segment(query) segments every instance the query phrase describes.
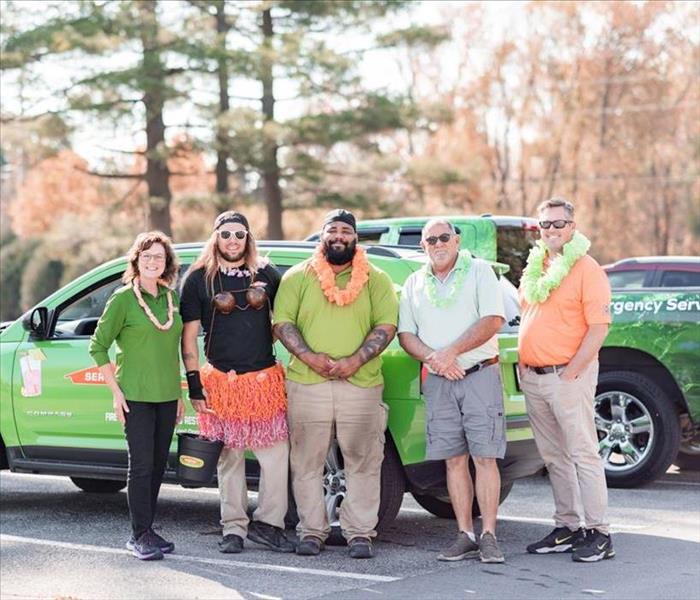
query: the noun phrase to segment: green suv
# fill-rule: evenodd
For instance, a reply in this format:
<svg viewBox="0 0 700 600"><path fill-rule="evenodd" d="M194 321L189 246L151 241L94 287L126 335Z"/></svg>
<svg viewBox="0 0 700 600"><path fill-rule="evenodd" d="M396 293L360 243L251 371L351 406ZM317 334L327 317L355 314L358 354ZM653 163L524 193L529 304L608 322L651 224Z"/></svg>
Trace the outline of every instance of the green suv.
<svg viewBox="0 0 700 600"><path fill-rule="evenodd" d="M98 267L54 293L0 334L1 371L0 436L2 467L18 472L68 475L77 486L90 492L116 492L125 486L127 455L123 431L112 410L111 394L88 354L88 342L108 298L118 286L127 261L122 257ZM443 462L425 461L425 412L421 391L422 365L406 355L395 339L383 354L384 400L390 407L381 485L380 527L385 527L396 517L405 491L410 491L421 505L436 515L451 516ZM500 354L508 428L508 452L500 463L504 498L517 478L532 475L543 468L529 428L523 397L517 386L515 363L517 355L517 321L510 320L500 335ZM367 247L370 262L388 273L398 288L411 273L423 266L424 257L412 250L394 250L379 246ZM330 521L337 523L337 509L346 492L342 458L335 444L327 457L324 486ZM302 242L261 242L260 249L281 272L311 256L315 245ZM202 244L176 246L183 270L200 254ZM501 277L504 294L509 297L510 319L518 315L513 286ZM197 431L196 418L188 404L188 413L177 431ZM248 483L255 489L258 475L257 463L247 460ZM176 482L174 442L165 481ZM276 352L283 364L289 359L285 349L279 343Z"/></svg>

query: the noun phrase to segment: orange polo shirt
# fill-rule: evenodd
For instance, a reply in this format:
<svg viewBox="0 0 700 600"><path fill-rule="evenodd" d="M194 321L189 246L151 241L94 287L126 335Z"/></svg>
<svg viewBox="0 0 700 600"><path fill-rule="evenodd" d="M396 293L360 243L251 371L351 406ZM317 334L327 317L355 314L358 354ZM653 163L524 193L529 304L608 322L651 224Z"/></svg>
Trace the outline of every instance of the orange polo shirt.
<svg viewBox="0 0 700 600"><path fill-rule="evenodd" d="M519 329L519 362L532 366L546 366L566 364L570 361L577 351L590 325L611 323L610 305L611 299L610 284L604 271L592 257L586 255L577 261L558 288L554 290L544 302L530 305L524 299L522 289L520 290L521 322Z"/></svg>

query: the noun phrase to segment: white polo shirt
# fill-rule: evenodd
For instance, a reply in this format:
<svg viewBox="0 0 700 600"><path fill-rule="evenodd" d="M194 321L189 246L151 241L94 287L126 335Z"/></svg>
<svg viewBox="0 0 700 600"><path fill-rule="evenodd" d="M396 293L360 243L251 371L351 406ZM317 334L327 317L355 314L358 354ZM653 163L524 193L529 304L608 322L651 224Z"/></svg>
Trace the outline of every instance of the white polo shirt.
<svg viewBox="0 0 700 600"><path fill-rule="evenodd" d="M455 298L447 307L437 307L430 301L427 291L426 280L430 277L435 282L436 298L445 298L450 294L458 270L466 268L459 259L444 281L440 281L433 273L429 263L423 268L409 276L404 285L401 294L398 333L414 333L426 345L436 350L441 350L454 342L471 326L480 319L487 316L499 316L505 319L503 296L496 274L488 263L480 259L472 259L462 285ZM499 351L497 336L495 335L482 345L458 356L458 361L461 367L468 369L480 362L498 355Z"/></svg>

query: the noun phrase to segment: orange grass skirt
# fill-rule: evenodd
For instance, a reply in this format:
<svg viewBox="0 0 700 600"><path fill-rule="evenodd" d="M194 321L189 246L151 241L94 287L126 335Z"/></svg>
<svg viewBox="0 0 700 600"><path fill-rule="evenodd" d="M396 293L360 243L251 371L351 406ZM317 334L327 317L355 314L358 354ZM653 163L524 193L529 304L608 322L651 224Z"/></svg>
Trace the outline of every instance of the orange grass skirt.
<svg viewBox="0 0 700 600"><path fill-rule="evenodd" d="M215 411L217 415L198 414L200 434L209 439L222 441L226 447L236 449L269 447L288 438L288 432L286 416L287 402L285 387L285 373L283 367L278 363L271 367L261 370L238 375L233 371L225 373L206 363L200 371L202 383L207 395L208 405Z"/></svg>

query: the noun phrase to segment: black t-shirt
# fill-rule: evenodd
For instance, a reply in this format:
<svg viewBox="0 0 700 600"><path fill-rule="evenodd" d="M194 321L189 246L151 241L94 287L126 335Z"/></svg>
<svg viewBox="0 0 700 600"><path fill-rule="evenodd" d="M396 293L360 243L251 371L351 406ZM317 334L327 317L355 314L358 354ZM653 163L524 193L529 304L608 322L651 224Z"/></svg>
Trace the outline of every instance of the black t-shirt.
<svg viewBox="0 0 700 600"><path fill-rule="evenodd" d="M207 360L216 368L225 372L233 370L240 374L270 367L275 363L270 313L281 277L278 271L270 264L257 271L254 280L266 283L265 289L270 300L269 308L266 304L258 310L248 306L246 299L244 290L250 286L251 278L246 268L231 270L228 275L220 272L215 275L213 283L214 294L224 291L233 291L236 301L236 307L231 314L225 315L217 311L214 317L212 329L213 297L204 277L205 272L203 268L190 273L184 281L180 303L180 311L184 322L200 320L205 333L204 348L209 349ZM238 309L247 306L245 310Z"/></svg>

